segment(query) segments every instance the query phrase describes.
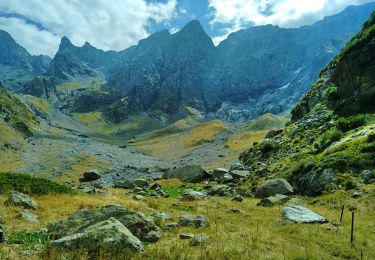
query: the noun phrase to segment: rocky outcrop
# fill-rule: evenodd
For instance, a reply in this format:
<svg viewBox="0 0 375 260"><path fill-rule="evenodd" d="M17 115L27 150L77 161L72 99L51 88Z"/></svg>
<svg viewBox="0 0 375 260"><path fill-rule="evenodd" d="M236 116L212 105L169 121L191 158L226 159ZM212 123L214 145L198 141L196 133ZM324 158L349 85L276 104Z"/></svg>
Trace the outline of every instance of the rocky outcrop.
<svg viewBox="0 0 375 260"><path fill-rule="evenodd" d="M10 192L9 198L6 203L10 205L20 206L29 209L36 209L38 205L37 204L31 197L22 193L15 191L11 191L13 192Z"/></svg>
<svg viewBox="0 0 375 260"><path fill-rule="evenodd" d="M108 219L87 227L78 233L66 236L56 240L51 241L51 245L55 247L59 247L68 249L72 249L83 248L91 252L99 250L99 245L109 245L121 248L128 248L138 252L143 252L144 250L143 246L140 240L136 237L118 220L112 217Z"/></svg>
<svg viewBox="0 0 375 260"><path fill-rule="evenodd" d="M149 241L149 232L157 232L159 239L161 235L160 229L154 222L152 219L148 218L142 214L130 210L125 207L117 205L110 205L105 207L97 209L83 209L77 211L68 217L52 225L49 229L50 233L53 237L58 239L65 236L69 236L83 231L88 227L93 225L99 222L104 221L112 217L117 219L119 221L126 227L137 237L142 241L149 242L155 242L155 237L153 237L153 241Z"/></svg>
<svg viewBox="0 0 375 260"><path fill-rule="evenodd" d="M282 212L282 219L285 220L290 221L294 223L323 223L328 222L325 218L306 208L302 206L291 206L284 208Z"/></svg>

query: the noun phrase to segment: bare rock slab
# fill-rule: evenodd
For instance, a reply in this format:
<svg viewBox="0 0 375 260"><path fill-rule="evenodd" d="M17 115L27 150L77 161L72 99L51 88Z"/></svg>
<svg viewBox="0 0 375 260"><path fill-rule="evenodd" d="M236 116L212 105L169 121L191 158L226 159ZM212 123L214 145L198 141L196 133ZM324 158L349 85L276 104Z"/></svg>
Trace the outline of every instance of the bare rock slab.
<svg viewBox="0 0 375 260"><path fill-rule="evenodd" d="M302 206L288 206L290 207L285 207L282 212L282 219L288 221L290 221L296 223L324 223L329 222L325 218L321 216L307 208Z"/></svg>

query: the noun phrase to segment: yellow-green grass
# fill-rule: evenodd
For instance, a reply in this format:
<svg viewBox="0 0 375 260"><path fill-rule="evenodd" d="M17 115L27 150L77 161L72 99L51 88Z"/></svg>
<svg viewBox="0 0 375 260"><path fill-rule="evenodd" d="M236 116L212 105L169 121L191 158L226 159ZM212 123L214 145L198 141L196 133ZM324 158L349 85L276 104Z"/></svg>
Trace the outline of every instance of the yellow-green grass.
<svg viewBox="0 0 375 260"><path fill-rule="evenodd" d="M187 135L183 138L182 142L185 147L190 147L198 145L201 142L212 141L216 135L228 129L224 122L220 120L213 120L208 122L200 124L192 128Z"/></svg>
<svg viewBox="0 0 375 260"><path fill-rule="evenodd" d="M45 99L29 95L26 95L24 96L26 100L30 105L31 106L35 109L45 114L48 114L50 111L50 106L49 102Z"/></svg>
<svg viewBox="0 0 375 260"><path fill-rule="evenodd" d="M111 134L114 130L116 127L112 124L108 123L102 116L102 112L92 112L88 113L73 113L73 118L77 121L82 123L88 127L88 128L97 133L106 134Z"/></svg>
<svg viewBox="0 0 375 260"><path fill-rule="evenodd" d="M35 198L40 205L37 210L32 211L40 217L41 224L30 224L20 218L20 208L4 206L5 195L0 195L0 211L5 222L3 226L7 232L14 233L23 229L30 231L47 225L67 216L76 210L82 208L99 207L110 204L117 204L124 205L134 210L149 214L155 211L166 212L172 215L173 220L177 220L180 215L196 213L205 214L208 218L210 225L203 228L181 227L175 232L165 232L162 239L154 244L145 244L145 253L134 256L134 259L360 259L362 251L363 259L372 259L375 255L375 226L373 221L375 214L373 209L374 185L363 188L368 194L359 199L351 198L352 191L341 191L320 197L318 202L307 206L311 209L332 221L338 221L340 216L340 209L342 204L356 206L354 246L350 244L350 231L351 213L345 209L342 227L335 227L329 224L320 225L316 224L290 224L282 226L278 224L281 214L282 206L267 208L256 206L258 200L249 198L240 203L234 202L229 198L214 197L206 200L187 202L183 202L176 198L168 198L164 199L148 198L144 201L133 201L127 191L111 189L109 195L48 195ZM188 241L180 240L178 235L183 232L206 233L210 239L206 245L192 247ZM5 245L0 250L3 254L18 255L21 246ZM40 257L35 251L29 259L37 259ZM49 254L57 257L64 252L57 251ZM243 213L233 213L232 208L239 208ZM117 259L126 259L126 256L117 256ZM180 207L172 207L174 203L179 203Z"/></svg>
<svg viewBox="0 0 375 260"><path fill-rule="evenodd" d="M266 113L258 118L254 119L246 128L253 130L270 130L274 129L283 128L288 121L290 120L285 117L276 115L270 113Z"/></svg>

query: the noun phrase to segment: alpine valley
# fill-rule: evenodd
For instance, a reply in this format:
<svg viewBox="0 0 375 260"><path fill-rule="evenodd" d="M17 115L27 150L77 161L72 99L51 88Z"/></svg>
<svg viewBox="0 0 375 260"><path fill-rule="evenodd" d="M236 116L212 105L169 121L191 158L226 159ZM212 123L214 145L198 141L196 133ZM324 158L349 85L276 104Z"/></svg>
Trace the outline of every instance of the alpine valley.
<svg viewBox="0 0 375 260"><path fill-rule="evenodd" d="M164 29L121 51L103 51L86 42L82 47L76 46L66 37L62 38L56 55L52 58L44 55L34 56L16 42L8 32L0 31L0 259L375 259L375 70L375 2L353 6L313 24L295 28L282 28L274 25L254 26L234 32L216 46L197 20L192 20L174 34Z"/></svg>

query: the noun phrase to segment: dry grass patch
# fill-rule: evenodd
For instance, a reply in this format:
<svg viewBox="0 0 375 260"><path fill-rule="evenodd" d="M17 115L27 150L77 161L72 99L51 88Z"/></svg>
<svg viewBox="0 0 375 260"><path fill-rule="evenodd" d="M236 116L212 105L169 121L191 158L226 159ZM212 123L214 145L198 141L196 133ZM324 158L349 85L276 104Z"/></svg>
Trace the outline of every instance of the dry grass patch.
<svg viewBox="0 0 375 260"><path fill-rule="evenodd" d="M213 120L208 122L200 124L192 128L183 139L182 142L185 147L190 147L198 145L202 142L209 142L213 141L214 137L218 134L228 129L224 122L220 120Z"/></svg>

